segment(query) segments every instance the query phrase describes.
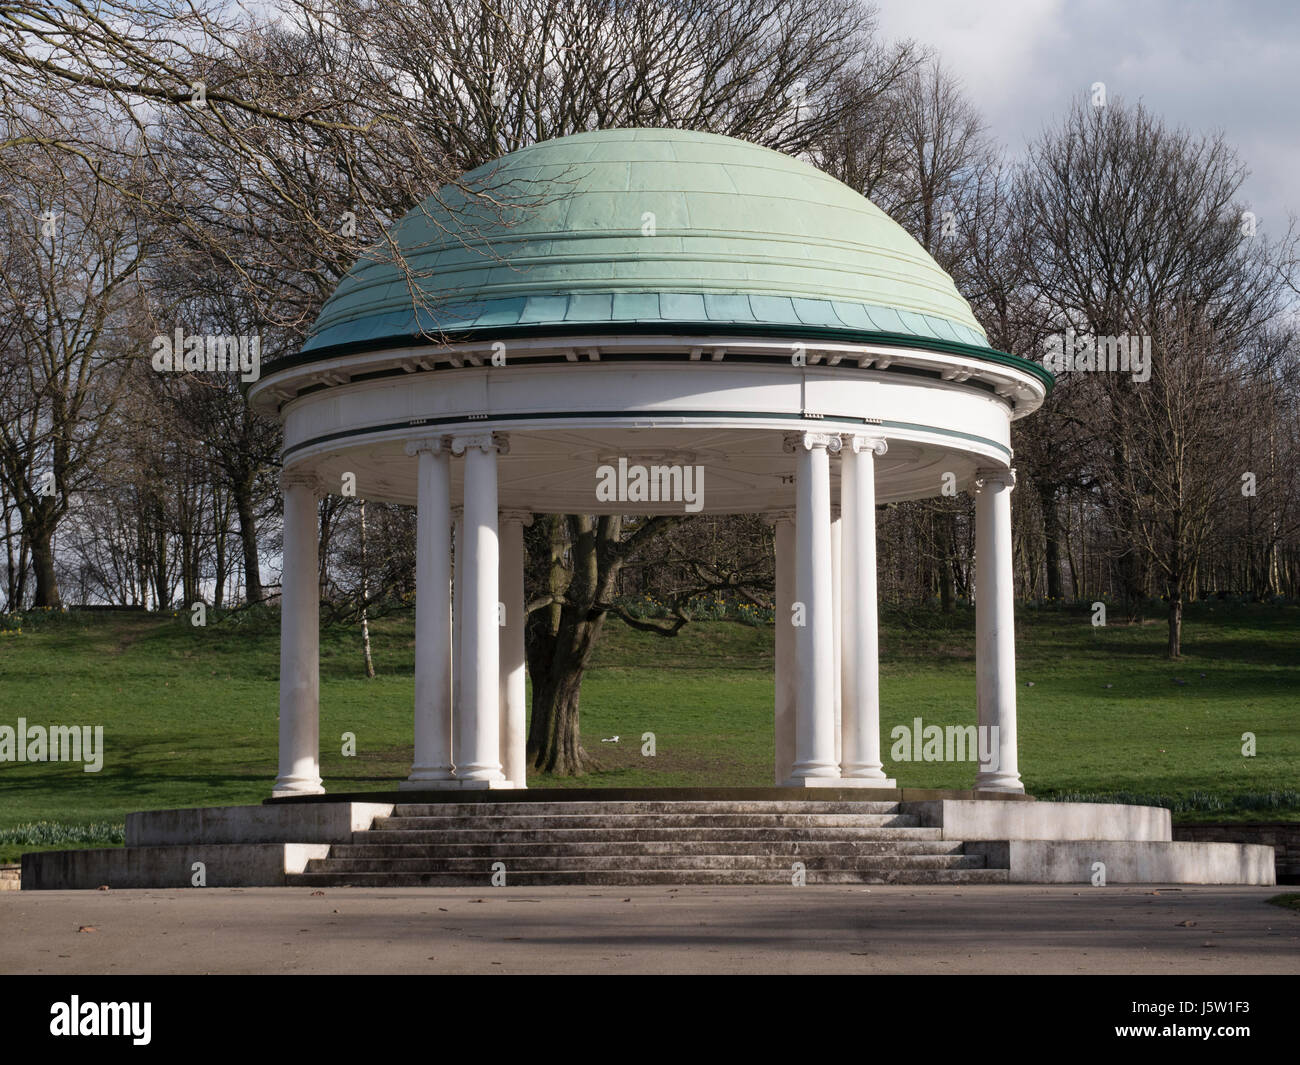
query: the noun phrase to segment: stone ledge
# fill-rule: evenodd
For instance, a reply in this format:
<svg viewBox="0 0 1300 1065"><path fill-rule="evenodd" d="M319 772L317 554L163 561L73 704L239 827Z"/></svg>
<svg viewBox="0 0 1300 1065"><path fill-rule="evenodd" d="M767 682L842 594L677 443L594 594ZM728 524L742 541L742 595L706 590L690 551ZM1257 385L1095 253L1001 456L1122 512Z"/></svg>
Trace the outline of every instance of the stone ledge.
<svg viewBox="0 0 1300 1065"><path fill-rule="evenodd" d="M925 801L902 801L899 812L916 816L923 827L941 827L944 839L968 841L1031 840L1121 840L1167 842L1171 840L1170 812L1163 808L1116 804L1036 802L1030 803L996 803L983 800L938 799Z"/></svg>
<svg viewBox="0 0 1300 1065"><path fill-rule="evenodd" d="M1192 822L1177 824L1172 828L1175 841L1247 843L1271 846L1275 850L1277 879L1280 884L1300 884L1300 822L1261 821L1257 822Z"/></svg>
<svg viewBox="0 0 1300 1065"><path fill-rule="evenodd" d="M1036 800L1030 795L955 789L875 788L831 785L812 787L737 787L689 788L667 787L626 788L539 788L484 791L475 795L473 802L660 801L742 801L749 800L917 802L935 800L971 800L1033 804ZM386 791L274 797L264 800L264 805L272 806L341 803L415 804L467 801L462 792L437 790L391 790Z"/></svg>
<svg viewBox="0 0 1300 1065"><path fill-rule="evenodd" d="M988 866L1008 869L1010 883L1067 883L1092 884L1094 862L1104 864L1106 884L1154 883L1275 885L1273 852L1270 847L1244 844L1097 840L1027 840L967 842L965 852L984 856Z"/></svg>
<svg viewBox="0 0 1300 1065"><path fill-rule="evenodd" d="M286 875L301 873L310 860L328 857L329 843L260 843L256 844L200 844L177 846L155 846L36 852L22 855L22 890L93 890L104 884L111 888L192 888L193 862L204 863L207 887L285 886Z"/></svg>
<svg viewBox="0 0 1300 1065"><path fill-rule="evenodd" d="M368 830L375 818L392 816L393 805L382 803L355 803L336 800L329 802L303 804L278 802L274 804L147 811L128 814L126 820L126 843L128 847L164 846L198 844L246 844L295 842L300 843L348 842L354 832Z"/></svg>

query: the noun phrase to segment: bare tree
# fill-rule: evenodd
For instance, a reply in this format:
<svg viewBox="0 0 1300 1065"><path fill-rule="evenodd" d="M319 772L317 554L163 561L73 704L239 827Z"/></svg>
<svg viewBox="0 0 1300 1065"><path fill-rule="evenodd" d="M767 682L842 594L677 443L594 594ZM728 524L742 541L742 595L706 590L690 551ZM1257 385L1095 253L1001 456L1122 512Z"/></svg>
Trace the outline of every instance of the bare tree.
<svg viewBox="0 0 1300 1065"><path fill-rule="evenodd" d="M132 348L131 328L139 324L141 304L137 272L149 251L150 234L124 206L116 191L76 170L60 176L40 154L30 157L26 166L10 165L0 199L4 228L11 238L0 262L0 335L5 341L0 371L0 475L18 513L31 554L35 580L34 606L60 606L54 547L55 532L100 459L100 444L125 383L122 367Z"/></svg>

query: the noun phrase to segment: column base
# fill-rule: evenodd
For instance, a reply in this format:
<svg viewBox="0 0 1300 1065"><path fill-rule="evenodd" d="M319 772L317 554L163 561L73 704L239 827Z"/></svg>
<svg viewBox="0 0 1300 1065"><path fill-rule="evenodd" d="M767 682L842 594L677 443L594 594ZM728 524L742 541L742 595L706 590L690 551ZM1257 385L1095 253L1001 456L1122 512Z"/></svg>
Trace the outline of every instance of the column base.
<svg viewBox="0 0 1300 1065"><path fill-rule="evenodd" d="M859 778L831 777L792 777L780 783L780 787L807 788L851 788L874 789L893 789L897 787L896 781L890 779L870 780Z"/></svg>
<svg viewBox="0 0 1300 1065"><path fill-rule="evenodd" d="M453 778L415 781L409 780L398 783L398 791L437 791L448 790L453 791L476 790L516 790L516 785L508 780L485 780Z"/></svg>
<svg viewBox="0 0 1300 1065"><path fill-rule="evenodd" d="M873 765L853 766L841 769L841 778L844 786L852 786L893 788L897 786L896 781L886 777L883 771L883 767L879 762Z"/></svg>
<svg viewBox="0 0 1300 1065"><path fill-rule="evenodd" d="M326 794L320 778L311 779L307 778L292 778L284 780L277 780L272 792L272 798L286 796Z"/></svg>
<svg viewBox="0 0 1300 1065"><path fill-rule="evenodd" d="M453 777L449 776L410 777L398 783L398 790L410 790L414 791L427 790L434 790L449 787L458 787L460 782Z"/></svg>
<svg viewBox="0 0 1300 1065"><path fill-rule="evenodd" d="M978 774L974 784L974 790L1022 794L1026 792L1018 774L1011 775L993 774Z"/></svg>

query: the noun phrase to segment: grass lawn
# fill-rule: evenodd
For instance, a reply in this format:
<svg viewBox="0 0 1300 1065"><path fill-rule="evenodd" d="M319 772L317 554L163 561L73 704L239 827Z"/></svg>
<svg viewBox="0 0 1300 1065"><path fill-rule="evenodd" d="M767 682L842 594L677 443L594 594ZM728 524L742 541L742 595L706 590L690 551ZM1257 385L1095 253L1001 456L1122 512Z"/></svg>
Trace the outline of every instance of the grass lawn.
<svg viewBox="0 0 1300 1065"><path fill-rule="evenodd" d="M1300 606L1192 604L1187 611L1183 661L1163 659L1164 624L1093 626L1085 609L1022 607L1017 624L1020 766L1028 791L1041 797L1114 795L1120 801L1166 801L1180 820L1300 820ZM99 774L68 763L0 763L0 862L35 846L5 841L5 829L36 821L120 824L126 812L142 809L261 802L276 773L278 625L273 615L192 627L187 613L172 617L83 614L28 616L22 632L0 638L0 724L104 725L105 757ZM610 622L583 688L583 744L602 762L600 771L580 779L530 778L530 786L768 785L772 783L772 630L730 622L700 622L667 640ZM409 614L372 623L376 679L362 673L359 630L336 627L322 632L321 772L331 792L388 789L409 772L413 689L413 625ZM970 787L975 769L970 763L890 762L890 729L919 717L928 725L975 723L973 612L885 611L882 630L882 731L887 771L907 787ZM655 732L657 755L642 757L641 735ZM356 734L356 757L341 755L344 732ZM1245 731L1258 737L1255 757L1241 755Z"/></svg>

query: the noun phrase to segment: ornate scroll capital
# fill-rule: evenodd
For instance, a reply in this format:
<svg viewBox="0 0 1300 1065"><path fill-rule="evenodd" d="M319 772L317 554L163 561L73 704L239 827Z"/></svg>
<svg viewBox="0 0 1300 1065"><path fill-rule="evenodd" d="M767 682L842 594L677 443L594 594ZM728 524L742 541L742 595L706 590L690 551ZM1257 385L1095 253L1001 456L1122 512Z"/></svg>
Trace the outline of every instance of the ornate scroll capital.
<svg viewBox="0 0 1300 1065"><path fill-rule="evenodd" d="M486 453L494 450L500 454L507 454L509 450L508 438L505 434L491 432L462 433L451 437L451 450L454 455L460 456L470 449L478 449Z"/></svg>
<svg viewBox="0 0 1300 1065"><path fill-rule="evenodd" d="M816 448L824 448L830 453L838 453L841 448L841 439L839 434L813 431L798 431L785 434L783 441L783 448L788 453L792 453L802 450L812 451Z"/></svg>
<svg viewBox="0 0 1300 1065"><path fill-rule="evenodd" d="M877 457L885 455L888 450L888 443L885 438L869 434L859 434L855 433L846 435L845 446L856 454L871 452Z"/></svg>
<svg viewBox="0 0 1300 1065"><path fill-rule="evenodd" d="M414 456L426 451L430 452L436 455L450 450L447 437L434 436L408 441L405 445L405 453L409 456Z"/></svg>
<svg viewBox="0 0 1300 1065"><path fill-rule="evenodd" d="M292 487L305 487L310 489L314 495L319 496L323 491L322 481L314 471L303 468L283 468L279 476L279 483L282 491Z"/></svg>
<svg viewBox="0 0 1300 1065"><path fill-rule="evenodd" d="M972 481L976 493L980 492L987 486L1004 488L1010 490L1014 488L1016 483L1016 474L1014 468L983 468L976 471Z"/></svg>

